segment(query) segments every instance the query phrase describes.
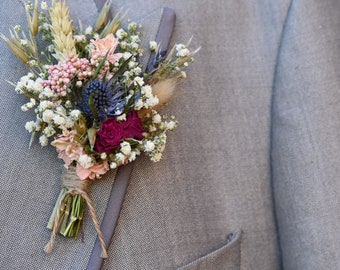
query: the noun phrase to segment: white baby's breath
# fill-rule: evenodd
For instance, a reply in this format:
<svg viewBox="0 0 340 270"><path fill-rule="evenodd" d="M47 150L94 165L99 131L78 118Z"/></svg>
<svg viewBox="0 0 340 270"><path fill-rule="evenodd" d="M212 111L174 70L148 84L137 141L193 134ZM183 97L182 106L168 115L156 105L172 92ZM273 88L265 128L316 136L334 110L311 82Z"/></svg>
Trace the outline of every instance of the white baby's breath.
<svg viewBox="0 0 340 270"><path fill-rule="evenodd" d="M159 99L156 97L150 97L152 98L148 98L146 101L147 108L148 107L150 108L155 106L159 103Z"/></svg>
<svg viewBox="0 0 340 270"><path fill-rule="evenodd" d="M49 137L53 136L56 132L54 128L50 125L48 125L43 131L44 134L48 137Z"/></svg>
<svg viewBox="0 0 340 270"><path fill-rule="evenodd" d="M138 99L138 100L135 104L134 106L135 110L139 110L142 109L142 108L144 105L143 101L140 99Z"/></svg>
<svg viewBox="0 0 340 270"><path fill-rule="evenodd" d="M134 22L130 22L128 25L128 31L130 31L131 32L136 30L138 26L137 23Z"/></svg>
<svg viewBox="0 0 340 270"><path fill-rule="evenodd" d="M121 28L116 31L116 35L118 39L121 39L127 36L127 34L124 29Z"/></svg>
<svg viewBox="0 0 340 270"><path fill-rule="evenodd" d="M47 123L50 123L54 117L54 112L52 110L48 109L44 111L42 115L42 120Z"/></svg>
<svg viewBox="0 0 340 270"><path fill-rule="evenodd" d="M129 156L131 153L131 147L129 143L125 141L121 143L120 146L121 147L120 150L125 156Z"/></svg>
<svg viewBox="0 0 340 270"><path fill-rule="evenodd" d="M170 121L166 123L166 128L169 130L173 130L176 126L176 122L174 121Z"/></svg>
<svg viewBox="0 0 340 270"><path fill-rule="evenodd" d="M115 155L115 159L116 163L121 164L124 162L126 157L125 156L123 153L118 153Z"/></svg>
<svg viewBox="0 0 340 270"><path fill-rule="evenodd" d="M40 112L44 111L48 109L51 109L54 105L54 103L50 101L46 100L44 100L40 102L39 106L39 110Z"/></svg>
<svg viewBox="0 0 340 270"><path fill-rule="evenodd" d="M135 160L137 155L137 152L136 151L132 151L128 159L129 161L130 162Z"/></svg>
<svg viewBox="0 0 340 270"><path fill-rule="evenodd" d="M54 115L53 120L53 122L57 125L61 126L65 124L66 121L65 118L59 115Z"/></svg>
<svg viewBox="0 0 340 270"><path fill-rule="evenodd" d="M162 118L161 117L159 114L155 114L152 119L153 123L157 124L161 123Z"/></svg>
<svg viewBox="0 0 340 270"><path fill-rule="evenodd" d="M75 120L78 120L81 114L81 111L76 109L74 111L73 109L70 113L71 118Z"/></svg>
<svg viewBox="0 0 340 270"><path fill-rule="evenodd" d="M66 120L65 121L64 125L60 126L60 128L64 128L65 127L66 129L70 129L73 128L75 123L74 120L68 117L64 119Z"/></svg>
<svg viewBox="0 0 340 270"><path fill-rule="evenodd" d="M79 164L86 169L91 167L92 165L93 167L93 162L92 158L88 155L87 154L83 154L79 156L78 161Z"/></svg>
<svg viewBox="0 0 340 270"><path fill-rule="evenodd" d="M70 109L72 108L72 102L69 100L68 99L65 103L65 108Z"/></svg>
<svg viewBox="0 0 340 270"><path fill-rule="evenodd" d="M152 97L152 87L149 85L144 85L141 89L141 93L147 97Z"/></svg>
<svg viewBox="0 0 340 270"><path fill-rule="evenodd" d="M41 135L39 138L39 142L41 145L42 146L47 146L48 144L48 137L47 139L46 135Z"/></svg>
<svg viewBox="0 0 340 270"><path fill-rule="evenodd" d="M122 56L123 59L126 60L132 56L132 54L128 52L124 52Z"/></svg>
<svg viewBox="0 0 340 270"><path fill-rule="evenodd" d="M110 163L110 168L112 169L116 169L117 167L117 163L113 162Z"/></svg>
<svg viewBox="0 0 340 270"><path fill-rule="evenodd" d="M155 41L150 41L149 43L149 47L150 51L156 51L158 47L157 42Z"/></svg>
<svg viewBox="0 0 340 270"><path fill-rule="evenodd" d="M144 145L144 149L146 152L150 152L154 150L155 146L154 142L150 141L146 141L146 143Z"/></svg>
<svg viewBox="0 0 340 270"><path fill-rule="evenodd" d="M80 86L81 88L83 84L82 81L77 81L76 83L76 87L80 88Z"/></svg>
<svg viewBox="0 0 340 270"><path fill-rule="evenodd" d="M144 85L144 81L143 78L142 78L138 76L134 78L134 82L136 86L138 83L139 86L143 86Z"/></svg>
<svg viewBox="0 0 340 270"><path fill-rule="evenodd" d="M66 116L66 109L62 106L58 106L57 108L56 106L56 111L59 115Z"/></svg>
<svg viewBox="0 0 340 270"><path fill-rule="evenodd" d="M48 6L46 1L42 1L41 4L41 9L44 10L48 10Z"/></svg>
<svg viewBox="0 0 340 270"><path fill-rule="evenodd" d="M142 71L142 69L138 66L136 67L131 71L136 75L136 76L140 74Z"/></svg>
<svg viewBox="0 0 340 270"><path fill-rule="evenodd" d="M186 48L184 48L177 51L177 56L182 57L188 56L190 53L190 51Z"/></svg>
<svg viewBox="0 0 340 270"><path fill-rule="evenodd" d="M39 95L39 98L42 99L46 99L51 98L54 94L54 93L49 87L45 87L41 92Z"/></svg>
<svg viewBox="0 0 340 270"><path fill-rule="evenodd" d="M35 131L35 128L36 126L34 121L30 121L25 124L25 128L27 131L31 133L31 132Z"/></svg>

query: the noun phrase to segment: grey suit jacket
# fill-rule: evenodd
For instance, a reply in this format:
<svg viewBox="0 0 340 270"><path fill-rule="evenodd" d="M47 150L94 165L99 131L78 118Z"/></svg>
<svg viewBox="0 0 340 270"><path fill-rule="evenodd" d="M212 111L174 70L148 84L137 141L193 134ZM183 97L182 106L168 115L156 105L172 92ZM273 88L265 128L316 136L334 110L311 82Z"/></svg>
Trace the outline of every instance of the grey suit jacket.
<svg viewBox="0 0 340 270"><path fill-rule="evenodd" d="M340 146L340 0L232 0L228 1L180 0L128 0L111 3L114 11L122 7L129 10L128 17L137 20L142 20L147 40L155 36L162 13L160 7L169 6L175 10L177 18L173 41L185 42L193 35L193 45L202 47L188 73L189 78L179 86L177 96L164 111L175 114L180 122L176 132L170 134L163 161L154 164L142 156L135 163L121 213L103 269L251 269L260 270L283 269L340 269L340 201L339 160ZM53 253L46 255L42 249L49 239L50 233L45 227L59 191L62 162L52 147L42 149L37 143L28 149L29 135L24 129L25 123L34 118L34 114L20 112L20 107L25 101L5 80L16 82L27 71L1 41L0 46L0 224L0 269L86 269L96 238L96 231L87 215L84 243L58 237ZM15 1L1 1L0 6L0 32L8 35L8 28L16 24L25 25L24 9ZM100 222L103 217L116 172L112 172L92 185L91 194ZM68 1L74 20L81 19L85 26L94 20L97 10L93 0Z"/></svg>

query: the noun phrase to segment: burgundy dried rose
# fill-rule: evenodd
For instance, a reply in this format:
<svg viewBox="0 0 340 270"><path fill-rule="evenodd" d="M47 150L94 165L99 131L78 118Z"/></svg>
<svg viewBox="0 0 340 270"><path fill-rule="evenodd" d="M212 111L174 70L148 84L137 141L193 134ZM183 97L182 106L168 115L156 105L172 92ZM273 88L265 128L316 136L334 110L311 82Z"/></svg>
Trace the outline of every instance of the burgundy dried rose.
<svg viewBox="0 0 340 270"><path fill-rule="evenodd" d="M126 121L122 121L121 124L123 128L125 134L125 138L133 138L138 140L142 140L143 138L142 133L145 131L141 121L136 111L131 111L127 116Z"/></svg>
<svg viewBox="0 0 340 270"><path fill-rule="evenodd" d="M98 152L103 153L101 152L109 153L113 150L119 147L121 140L127 138L131 138L139 140L143 139L143 135L144 129L140 119L135 111L131 111L127 116L125 121L118 122L113 118L109 118L104 121L101 126L96 135L96 139L94 149Z"/></svg>
<svg viewBox="0 0 340 270"><path fill-rule="evenodd" d="M124 131L122 125L113 118L109 118L103 122L99 130L97 131L95 144L94 149L98 152L102 153L103 152L108 153L119 146L120 145L120 141L124 138Z"/></svg>

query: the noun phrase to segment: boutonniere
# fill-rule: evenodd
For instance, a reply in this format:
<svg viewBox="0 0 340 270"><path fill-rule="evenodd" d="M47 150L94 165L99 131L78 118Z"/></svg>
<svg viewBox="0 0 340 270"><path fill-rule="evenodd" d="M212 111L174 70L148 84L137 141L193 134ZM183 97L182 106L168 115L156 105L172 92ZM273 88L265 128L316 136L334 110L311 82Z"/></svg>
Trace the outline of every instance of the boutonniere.
<svg viewBox="0 0 340 270"><path fill-rule="evenodd" d="M159 108L167 103L173 94L177 82L187 76L183 69L190 64L196 51L192 52L188 49L188 44L178 44L166 55L155 41L150 41L150 50L156 52L155 62L150 70L144 71L139 60L143 52L141 45L141 25L129 21L126 28L120 27L124 17L118 13L112 20L108 20L110 0L106 2L93 26L75 28L69 16L69 10L64 1L54 1L50 7L43 0L40 4L36 0L34 6L31 2L25 5L28 24L28 34L18 25L11 30L9 39L1 33L2 38L17 58L27 65L29 73L22 77L17 84L13 84L17 93L25 95L29 101L21 107L22 111L33 110L36 115L35 119L26 123L25 128L31 135L30 146L36 138L43 147L49 144L55 147L59 158L64 160L66 171L62 178L62 188L47 226L52 232L50 241L45 248L45 252L51 252L58 233L66 237L77 238L82 227L84 219L84 210L87 206L102 245L102 257L107 257L106 249L92 202L88 194L91 183L109 171L132 161L143 152L154 162L160 161L166 144L168 132L175 129L177 122L174 116L169 117L158 112Z"/></svg>

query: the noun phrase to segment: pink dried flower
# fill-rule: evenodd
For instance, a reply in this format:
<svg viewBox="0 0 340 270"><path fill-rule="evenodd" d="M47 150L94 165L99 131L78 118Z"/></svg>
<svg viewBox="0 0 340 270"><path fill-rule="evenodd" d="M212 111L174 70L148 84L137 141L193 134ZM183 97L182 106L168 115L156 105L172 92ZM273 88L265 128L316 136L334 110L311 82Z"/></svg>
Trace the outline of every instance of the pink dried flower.
<svg viewBox="0 0 340 270"><path fill-rule="evenodd" d="M56 147L58 153L59 153L58 157L64 160L65 163L65 167L68 168L72 162L73 161L78 159L80 155L84 153L84 149L83 148L74 138L76 131L72 130L73 131L63 130L63 134L58 136L55 140L50 143L55 147Z"/></svg>
<svg viewBox="0 0 340 270"><path fill-rule="evenodd" d="M67 84L69 84L76 74L79 80L86 79L92 75L92 69L90 65L89 66L89 61L85 58L79 58L71 53L70 56L63 62L58 62L58 64L51 66L48 71L49 75L48 79L43 82L44 87L48 86L56 93L60 94L62 96L66 96L67 92Z"/></svg>
<svg viewBox="0 0 340 270"><path fill-rule="evenodd" d="M92 59L97 62L98 60L100 61L108 52L107 58L108 62L112 64L116 62L122 57L122 53L114 53L114 52L116 48L119 43L118 39L115 38L113 34L108 34L105 38L93 40L91 40L92 44L96 45L95 46L95 50L94 48L90 53L90 55Z"/></svg>
<svg viewBox="0 0 340 270"><path fill-rule="evenodd" d="M92 166L88 168L85 168L78 163L77 164L76 168L76 172L78 176L81 180L89 179L94 180L95 178L99 178L102 175L106 173L109 169L109 165L107 161L104 161L100 163L96 163Z"/></svg>
<svg viewBox="0 0 340 270"><path fill-rule="evenodd" d="M72 130L73 131L63 130L63 134L58 136L51 144L56 148L59 154L58 157L64 160L65 164L64 166L68 169L72 162L79 160L80 156L86 154L81 144L77 142L74 138L76 131ZM104 162L94 164L88 168L83 167L79 162L77 162L76 171L77 175L81 180L88 179L93 179L98 178L103 174L104 174L109 170L109 166L107 161L102 161Z"/></svg>

